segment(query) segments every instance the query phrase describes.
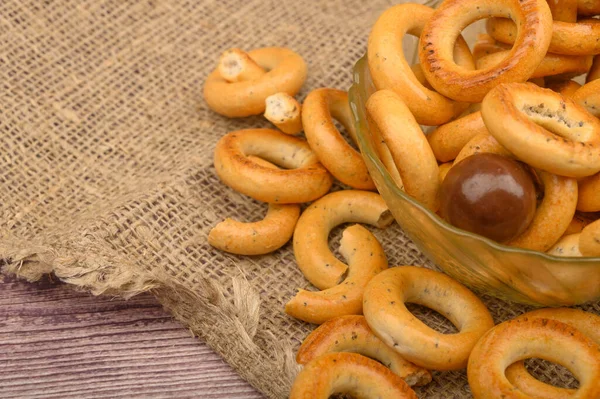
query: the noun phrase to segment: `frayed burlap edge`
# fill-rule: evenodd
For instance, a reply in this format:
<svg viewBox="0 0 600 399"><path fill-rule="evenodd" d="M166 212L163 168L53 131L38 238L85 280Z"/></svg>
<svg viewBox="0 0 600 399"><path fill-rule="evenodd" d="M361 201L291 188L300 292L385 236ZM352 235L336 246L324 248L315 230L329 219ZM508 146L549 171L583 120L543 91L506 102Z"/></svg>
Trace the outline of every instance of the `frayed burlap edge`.
<svg viewBox="0 0 600 399"><path fill-rule="evenodd" d="M269 331L259 331L258 326L261 302L260 297L243 276L231 278L233 293L229 301L225 296L226 288L208 279L197 280L194 291L175 282L172 277L137 271L135 267L119 256L106 256L107 248L103 248L103 255L82 257L64 250L60 252L49 246L42 246L23 240L5 240L0 248L0 258L6 261L0 271L4 274L34 282L49 274L81 291L89 292L95 295L107 295L127 299L138 294L149 292L180 322L194 335L204 340L210 347L219 352L228 354L227 361L245 380L270 398L286 398L300 368L295 361L295 356L291 348L277 342ZM255 342L271 342L270 350L267 354ZM88 252L93 243L84 238L77 244L87 246ZM217 339L226 331L229 337L225 340ZM270 376L270 383L263 383L265 374Z"/></svg>

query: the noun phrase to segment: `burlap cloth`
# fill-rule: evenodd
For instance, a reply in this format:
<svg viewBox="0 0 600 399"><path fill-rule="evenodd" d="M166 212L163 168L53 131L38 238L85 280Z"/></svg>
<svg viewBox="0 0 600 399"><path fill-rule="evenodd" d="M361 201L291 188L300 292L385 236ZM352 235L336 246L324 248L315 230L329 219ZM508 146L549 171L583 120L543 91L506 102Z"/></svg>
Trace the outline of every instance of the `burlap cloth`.
<svg viewBox="0 0 600 399"><path fill-rule="evenodd" d="M247 221L260 219L267 208L221 185L212 167L212 152L217 139L230 130L269 125L260 117L231 121L208 110L201 96L202 83L223 50L233 46L248 49L265 46L287 46L304 56L310 68L302 98L308 90L323 86L346 89L350 86L352 64L364 53L369 29L380 12L394 2L382 0L274 1L93 0L5 0L0 3L0 158L1 230L0 253L5 271L34 281L49 272L79 288L98 294L129 296L149 289L180 321L214 348L248 381L270 398L285 398L297 370L293 354L312 326L292 319L283 313L283 305L297 289L308 285L296 267L290 245L266 257L237 257L213 250L205 239L211 227L229 215ZM429 264L396 225L384 231L374 231L383 243L391 264ZM433 384L417 390L421 397L470 397L465 374L461 372L435 373ZM484 297L497 322L520 314L526 308ZM561 368L537 362L538 376L572 385L574 379ZM420 317L448 332L453 328L435 312L413 308ZM599 312L597 304L585 308Z"/></svg>

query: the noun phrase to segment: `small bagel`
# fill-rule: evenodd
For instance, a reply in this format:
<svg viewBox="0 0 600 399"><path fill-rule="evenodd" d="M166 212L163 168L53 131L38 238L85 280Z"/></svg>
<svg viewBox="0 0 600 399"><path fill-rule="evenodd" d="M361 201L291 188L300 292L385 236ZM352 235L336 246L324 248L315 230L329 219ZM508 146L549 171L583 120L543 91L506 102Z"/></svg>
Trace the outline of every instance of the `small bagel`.
<svg viewBox="0 0 600 399"><path fill-rule="evenodd" d="M323 165L329 170L332 175L343 183L357 189L374 190L375 186L369 174L361 154L348 144L334 125L332 117L341 122L352 138L356 141L353 121L347 92L333 89L322 88L311 91L304 102L302 120L307 141Z"/></svg>
<svg viewBox="0 0 600 399"><path fill-rule="evenodd" d="M577 181L574 179L556 175L540 170L536 170L537 175L544 185L544 197L537 209L533 219L527 229L521 235L507 243L507 245L522 248L544 252L551 248L563 235L568 227L574 215L577 202Z"/></svg>
<svg viewBox="0 0 600 399"><path fill-rule="evenodd" d="M439 173L436 159L426 137L402 99L395 92L388 90L380 90L371 95L366 104L367 116L370 126L376 126L391 154L395 165L398 170L407 193L428 208L436 211L439 205L438 191L439 185Z"/></svg>
<svg viewBox="0 0 600 399"><path fill-rule="evenodd" d="M577 11L580 16L591 16L600 15L600 3L596 0L578 0L578 4Z"/></svg>
<svg viewBox="0 0 600 399"><path fill-rule="evenodd" d="M241 255L261 255L275 251L287 243L292 236L297 221L300 215L300 206L295 204L283 205L269 204L267 213L262 221L251 223L239 222L229 218L218 224L211 230L208 236L209 244L223 251ZM278 167L260 158L251 156L247 157L259 165L273 169Z"/></svg>
<svg viewBox="0 0 600 399"><path fill-rule="evenodd" d="M548 53L530 76L530 79L534 79L551 76L558 76L570 78L586 73L591 68L593 56L575 56L554 54ZM508 56L509 51L500 51L480 58L477 62L477 69L485 69L490 68L499 63Z"/></svg>
<svg viewBox="0 0 600 399"><path fill-rule="evenodd" d="M573 80L557 80L555 81L550 81L546 84L546 88L550 89L558 93L564 97L572 98L574 94L578 89L582 87L581 85Z"/></svg>
<svg viewBox="0 0 600 399"><path fill-rule="evenodd" d="M533 167L559 175L571 177L582 177L592 175L600 171L600 122L575 102L548 89L543 89L531 84L512 83L498 86L487 95L482 103L481 113L486 127L498 142L519 159Z"/></svg>
<svg viewBox="0 0 600 399"><path fill-rule="evenodd" d="M428 81L438 92L458 101L480 102L491 89L502 83L527 81L545 56L550 42L552 27L552 16L546 0L500 0L492 2L472 2L461 0L446 0L439 7L426 24L421 36L419 46L419 59ZM464 28L476 21L491 16L513 17L522 28L518 33L517 39L507 58L490 68L478 70L467 70L455 64L453 60L453 48L457 37Z"/></svg>
<svg viewBox="0 0 600 399"><path fill-rule="evenodd" d="M285 311L288 315L307 322L317 324L323 323L338 316L362 314L362 302L363 292L369 280L388 266L387 259L383 249L375 236L365 228L359 225L354 225L344 230L340 244L339 250L343 257L347 260L349 272L345 280L336 286L319 292L315 292L302 290L285 305Z"/></svg>
<svg viewBox="0 0 600 399"><path fill-rule="evenodd" d="M392 347L406 359L422 367L433 370L453 370L465 367L471 350L479 338L488 330L493 327L494 323L485 305L469 290L445 274L420 267L408 266L401 266L388 269L374 277L368 284L364 294L363 311L370 328L383 342ZM431 329L410 313L405 306L406 302L418 304L435 310L450 320L460 331L455 334L443 334Z"/></svg>
<svg viewBox="0 0 600 399"><path fill-rule="evenodd" d="M303 130L301 114L301 107L300 103L287 93L277 93L266 98L266 108L263 116L283 132L287 134L294 135L299 133Z"/></svg>
<svg viewBox="0 0 600 399"><path fill-rule="evenodd" d="M263 220L252 223L244 223L228 218L216 225L210 232L208 238L209 244L223 251L241 255L261 255L275 251L287 243L293 235L294 228L300 214L300 206L295 204L285 205L269 204L267 213Z"/></svg>
<svg viewBox="0 0 600 399"><path fill-rule="evenodd" d="M555 175L536 169L536 175L542 182L544 186L544 197L527 229L521 235L506 243L506 245L541 251L546 251L559 240L568 227L575 213L575 207L577 203L577 180ZM468 156L479 153L492 153L512 158L515 158L490 135L480 134L471 140L461 151L453 163L456 164Z"/></svg>
<svg viewBox="0 0 600 399"><path fill-rule="evenodd" d="M589 71L586 77L586 83L588 83L597 79L600 78L600 55L596 55L594 58L592 66Z"/></svg>
<svg viewBox="0 0 600 399"><path fill-rule="evenodd" d="M247 129L228 133L220 139L215 148L214 161L216 173L225 184L242 193L263 202L282 204L308 202L319 198L328 192L332 184L332 178L324 167L319 163L318 159L304 140L269 129ZM247 157L251 155L262 158L286 169L273 169L259 165Z"/></svg>
<svg viewBox="0 0 600 399"><path fill-rule="evenodd" d="M360 354L378 361L400 377L410 386L420 386L428 384L433 379L430 372L407 361L373 334L364 317L360 315L350 315L337 317L326 322L309 334L302 344L297 353L296 360L299 364L305 364L326 353L339 352L351 352Z"/></svg>
<svg viewBox="0 0 600 399"><path fill-rule="evenodd" d="M454 160L467 143L474 137L480 134L484 134L489 135L488 131L481 116L481 112L478 111L442 125L428 135L427 139L437 160L441 162L448 162Z"/></svg>
<svg viewBox="0 0 600 399"><path fill-rule="evenodd" d="M600 118L600 80L594 80L584 85L575 92L572 97L573 101L584 107L589 113L593 115L597 118Z"/></svg>
<svg viewBox="0 0 600 399"><path fill-rule="evenodd" d="M321 290L330 288L340 283L343 279L348 267L334 256L329 248L328 239L329 234L334 227L343 223L360 223L369 224L381 228L388 226L394 220L386 204L380 195L372 192L352 190L344 190L328 194L312 204L302 213L296 225L293 240L294 253L298 266L308 281Z"/></svg>
<svg viewBox="0 0 600 399"><path fill-rule="evenodd" d="M580 233L571 234L565 235L559 239L559 241L546 252L550 255L565 257L581 257L582 255L579 249L579 241Z"/></svg>
<svg viewBox="0 0 600 399"><path fill-rule="evenodd" d="M420 82L404 56L403 45L403 37L407 34L419 37L426 23L434 13L434 10L427 6L416 4L400 4L389 8L378 18L371 31L368 44L368 57L369 67L373 81L377 89L388 89L397 93L405 102L419 124L428 125L437 125L445 123L460 113L467 106L444 97ZM469 47L460 35L452 51L458 65L466 69L475 69Z"/></svg>
<svg viewBox="0 0 600 399"><path fill-rule="evenodd" d="M564 323L573 327L595 342L596 344L600 345L600 317L595 314L576 309L564 308L546 308L529 312L520 316L515 320L523 320L544 319L555 320ZM511 364L506 370L506 376L510 383L511 383L521 391L534 397L541 397L545 399L560 399L576 395L577 391L573 389L565 389L546 384L532 377L525 368L523 362L522 361Z"/></svg>
<svg viewBox="0 0 600 399"><path fill-rule="evenodd" d="M532 396L522 391L509 382L505 375L506 368L515 362L529 358L539 358L560 364L569 369L580 382L580 387L572 398L593 398L600 397L600 386L597 382L600 378L600 350L597 344L572 326L558 321L544 318L525 318L507 321L496 326L485 334L477 343L470 356L467 369L468 381L475 399L484 398L547 398L539 395Z"/></svg>
<svg viewBox="0 0 600 399"><path fill-rule="evenodd" d="M596 212L600 211L600 173L578 180L578 197L577 210L583 212Z"/></svg>
<svg viewBox="0 0 600 399"><path fill-rule="evenodd" d="M600 219L590 224L583 228L582 232L580 233L579 246L580 251L583 256L596 257L600 257Z"/></svg>
<svg viewBox="0 0 600 399"><path fill-rule="evenodd" d="M600 53L600 42L596 40L600 35L600 21L593 19L584 19L573 23L554 21L552 25L551 41L547 49L548 53L578 56L594 55ZM510 19L502 18L492 18L487 21L487 30L489 34L497 40L504 43L510 44L514 44L517 31L516 26Z"/></svg>
<svg viewBox="0 0 600 399"><path fill-rule="evenodd" d="M269 72L257 77L255 72L249 74L252 79L230 82L223 78L218 68L207 77L203 90L205 101L212 110L227 117L242 117L261 114L265 111L265 102L266 98L279 92L284 92L292 96L298 93L306 78L307 68L303 58L296 53L286 48L271 47L252 50L246 54L257 64ZM245 77L242 73L240 78Z"/></svg>
<svg viewBox="0 0 600 399"><path fill-rule="evenodd" d="M554 21L568 22L573 23L577 21L577 0L547 0L549 6L553 17Z"/></svg>
<svg viewBox="0 0 600 399"><path fill-rule="evenodd" d="M357 398L383 398L406 399L417 399L416 395L402 379L387 368L376 361L355 353L328 353L309 362L297 376L291 390L289 399L328 399L332 394L345 393Z"/></svg>

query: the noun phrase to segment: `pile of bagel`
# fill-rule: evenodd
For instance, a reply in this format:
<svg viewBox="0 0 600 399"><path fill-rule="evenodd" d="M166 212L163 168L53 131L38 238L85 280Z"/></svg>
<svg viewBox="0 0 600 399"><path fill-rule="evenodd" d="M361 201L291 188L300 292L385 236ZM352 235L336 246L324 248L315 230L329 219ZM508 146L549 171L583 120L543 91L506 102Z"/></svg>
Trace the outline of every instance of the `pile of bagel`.
<svg viewBox="0 0 600 399"><path fill-rule="evenodd" d="M574 309L539 309L496 325L487 308L475 294L445 274L415 266L389 267L383 246L364 224L383 229L394 221L390 211L377 191L361 156L340 133L334 120L342 124L352 140L357 141L347 92L323 87L310 92L301 105L295 98L307 76L305 60L290 49L272 47L245 52L239 49L226 50L204 84L204 98L214 112L233 118L262 114L278 129L244 129L225 134L216 145L213 165L220 180L236 191L269 205L265 217L256 223L227 219L213 227L207 241L218 249L240 255L261 255L275 251L292 239L297 267L318 291L301 290L284 306L287 315L319 326L305 340L297 355L297 363L304 365L293 386L290 398L327 398L336 392L372 398L417 398L411 386L426 385L433 379L430 370L446 371L467 368L468 381L475 398L600 398L600 316ZM438 211L440 183L452 165L473 154L491 152L528 164L545 191L530 227L508 245L564 256L600 256L600 59L600 19L600 0L446 0L436 9L409 3L391 7L377 19L368 42L368 65L377 90L366 102L367 113L379 156L399 187L434 212ZM566 366L580 382L577 390L560 389L536 380L524 369L523 360L534 356ZM450 320L459 332L444 335L427 326L409 312L404 303L414 303L431 308ZM487 34L479 34L472 53L460 32L473 22L487 18ZM405 58L401 39L407 34L419 37L417 64L410 65ZM337 258L329 247L329 234L336 226L353 223L343 231L339 251L346 263ZM335 178L347 189L330 192ZM584 86L570 79L587 74ZM438 127L426 136L420 125Z"/></svg>

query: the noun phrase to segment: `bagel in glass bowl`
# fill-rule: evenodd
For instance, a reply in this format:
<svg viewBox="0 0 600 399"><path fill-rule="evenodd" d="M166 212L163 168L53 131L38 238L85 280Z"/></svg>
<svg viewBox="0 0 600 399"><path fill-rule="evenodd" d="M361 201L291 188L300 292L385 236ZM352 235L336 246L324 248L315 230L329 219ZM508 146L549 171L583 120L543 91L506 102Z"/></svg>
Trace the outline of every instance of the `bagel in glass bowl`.
<svg viewBox="0 0 600 399"><path fill-rule="evenodd" d="M477 292L520 303L538 306L570 306L600 300L600 257L559 257L540 252L503 245L490 239L458 228L450 224L399 188L384 165L376 151L366 115L365 105L370 95L376 91L370 75L366 54L354 64L353 83L349 91L349 98L356 129L357 143L375 185L401 228L423 253L449 275ZM403 50L407 61L415 63L418 59L416 37L403 41ZM472 45L476 32L484 33L485 23L469 25L465 39ZM431 1L423 4L433 7L441 1ZM430 130L422 125L426 133Z"/></svg>

